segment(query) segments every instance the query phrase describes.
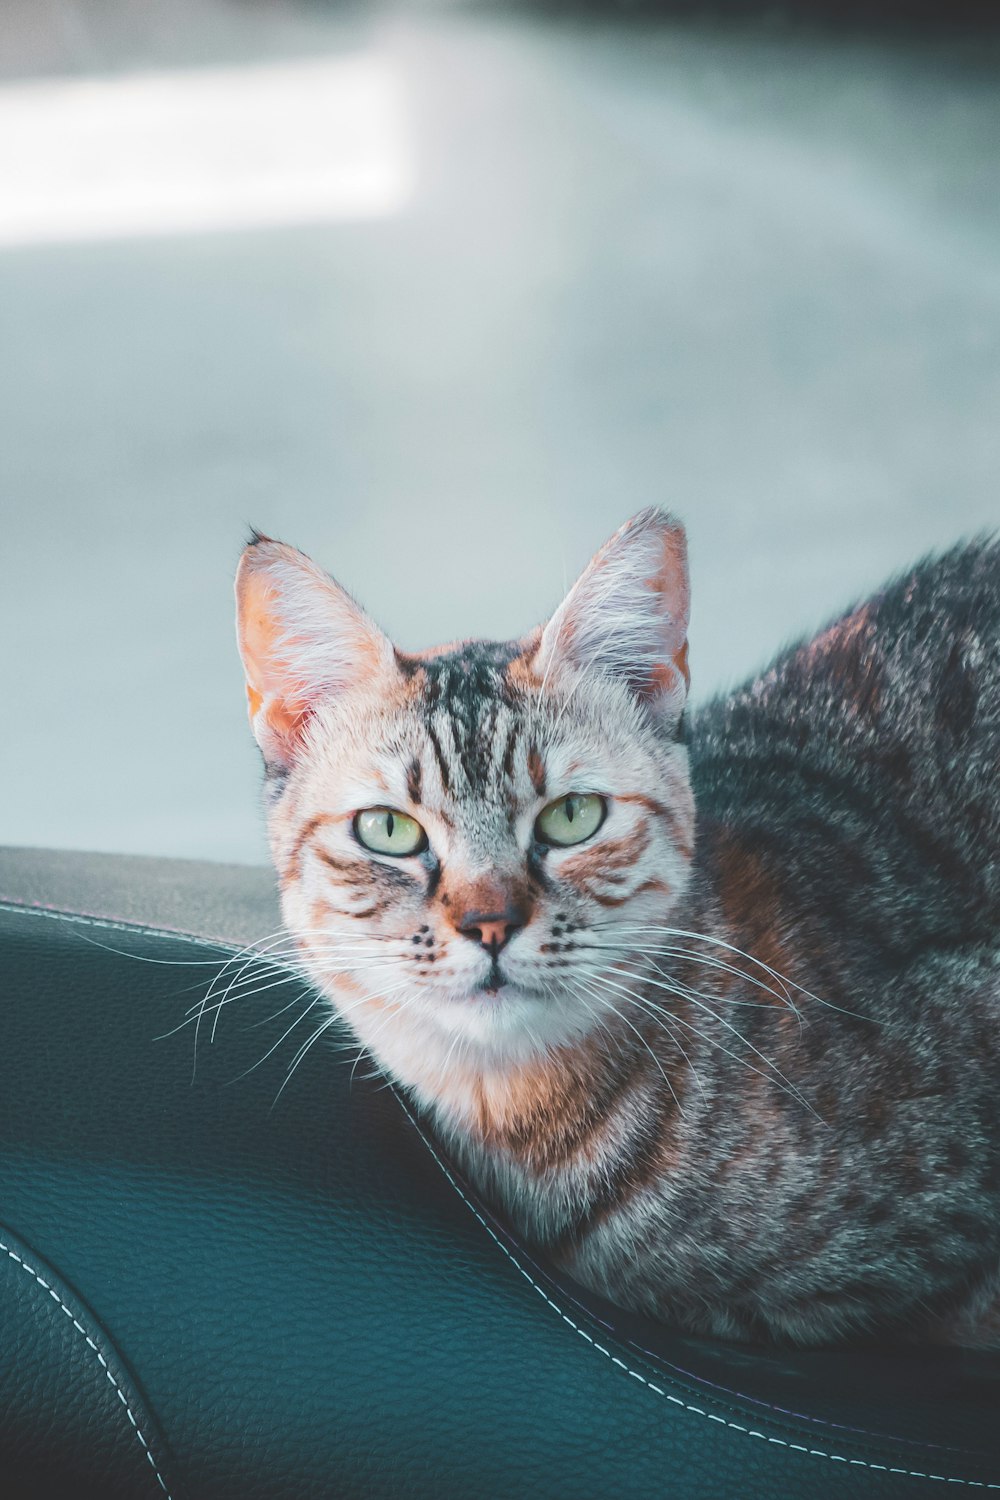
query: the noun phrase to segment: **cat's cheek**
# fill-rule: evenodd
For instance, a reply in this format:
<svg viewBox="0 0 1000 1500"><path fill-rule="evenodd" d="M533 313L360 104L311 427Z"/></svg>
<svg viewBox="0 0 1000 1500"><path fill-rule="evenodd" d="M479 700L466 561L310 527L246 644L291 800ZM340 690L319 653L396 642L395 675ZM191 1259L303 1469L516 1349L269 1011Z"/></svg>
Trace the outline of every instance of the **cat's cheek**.
<svg viewBox="0 0 1000 1500"><path fill-rule="evenodd" d="M623 837L570 854L563 854L558 862L553 862L553 874L559 888L595 923L602 925L639 905L645 910L664 912L674 905L687 884L691 860L672 844L660 838L648 826L640 826Z"/></svg>
<svg viewBox="0 0 1000 1500"><path fill-rule="evenodd" d="M413 1092L422 1103L439 1107L448 1096L461 1070L456 1054L456 1036L437 1026L428 1015L414 1015L412 1007L395 1001L380 1012L363 1002L350 1015L351 1028L383 1074L394 1082Z"/></svg>

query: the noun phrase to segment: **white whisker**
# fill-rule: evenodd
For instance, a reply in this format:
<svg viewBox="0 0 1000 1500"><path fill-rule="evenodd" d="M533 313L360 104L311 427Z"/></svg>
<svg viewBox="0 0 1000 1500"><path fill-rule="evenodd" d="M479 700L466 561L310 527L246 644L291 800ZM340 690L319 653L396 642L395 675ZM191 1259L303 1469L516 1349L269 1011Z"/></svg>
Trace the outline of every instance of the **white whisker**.
<svg viewBox="0 0 1000 1500"><path fill-rule="evenodd" d="M666 1085L680 1113L683 1114L683 1108L660 1062L655 1053L641 1033L606 997L594 994L593 998L598 1000L615 1014L631 1029L652 1058ZM586 989L586 981L581 981L584 985Z"/></svg>
<svg viewBox="0 0 1000 1500"><path fill-rule="evenodd" d="M229 1085L235 1084L247 1077L271 1057L290 1034L315 1007L320 1001L321 997L317 994L301 1014L286 1029L274 1044L253 1064L229 1081ZM304 998L308 991L304 991L300 998Z"/></svg>
<svg viewBox="0 0 1000 1500"><path fill-rule="evenodd" d="M707 1006L691 1000L716 1021L730 1031L770 1069L769 1073L757 1067L746 1058L731 1050L709 1033L694 1025L689 1019L658 1005L647 996L635 992L610 980L606 974L595 976L598 981L626 994L642 1009L660 1014L706 1041L749 1070L768 1080L803 1106L821 1123L827 1124L810 1103L772 1061L737 1030ZM683 999L693 999L664 984L659 986Z"/></svg>
<svg viewBox="0 0 1000 1500"><path fill-rule="evenodd" d="M275 1096L269 1111L273 1111L292 1076L312 1046L324 1032L334 1025L338 1018L336 1013L330 1016L317 1028L304 1046L300 1048Z"/></svg>

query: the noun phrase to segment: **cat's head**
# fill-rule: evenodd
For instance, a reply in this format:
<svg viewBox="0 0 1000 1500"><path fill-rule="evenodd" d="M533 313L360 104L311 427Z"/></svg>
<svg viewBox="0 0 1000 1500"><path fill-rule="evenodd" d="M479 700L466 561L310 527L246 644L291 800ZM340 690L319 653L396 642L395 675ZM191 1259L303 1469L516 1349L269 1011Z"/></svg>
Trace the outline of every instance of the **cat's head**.
<svg viewBox="0 0 1000 1500"><path fill-rule="evenodd" d="M339 585L294 547L259 536L245 549L237 575L238 627L252 727L267 767L269 837L281 887L283 915L310 972L386 1070L431 1099L446 1068L517 1065L587 1036L623 1004L618 985L685 887L692 852L694 812L681 729L687 685L688 582L684 530L664 513L650 509L634 517L599 551L547 625L514 642L462 642L415 655L399 650Z"/></svg>

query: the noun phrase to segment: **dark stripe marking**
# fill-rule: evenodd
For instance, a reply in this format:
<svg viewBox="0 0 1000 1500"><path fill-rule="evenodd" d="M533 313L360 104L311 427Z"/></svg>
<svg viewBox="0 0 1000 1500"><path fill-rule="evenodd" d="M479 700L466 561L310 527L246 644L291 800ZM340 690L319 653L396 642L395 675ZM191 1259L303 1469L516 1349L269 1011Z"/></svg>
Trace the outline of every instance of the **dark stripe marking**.
<svg viewBox="0 0 1000 1500"><path fill-rule="evenodd" d="M300 830L293 843L283 874L284 881L288 882L297 878L300 872L300 864L302 851L305 845L312 837L318 828L336 820L333 814L318 814L307 820Z"/></svg>
<svg viewBox="0 0 1000 1500"><path fill-rule="evenodd" d="M428 722L426 726L426 731L438 763L439 772L442 785L445 792L450 792L451 788L450 775L444 753L436 732L432 725Z"/></svg>
<svg viewBox="0 0 1000 1500"><path fill-rule="evenodd" d="M541 756L537 746L533 744L529 750L527 758L527 767L529 775L536 793L541 799L546 793L546 780L545 771Z"/></svg>

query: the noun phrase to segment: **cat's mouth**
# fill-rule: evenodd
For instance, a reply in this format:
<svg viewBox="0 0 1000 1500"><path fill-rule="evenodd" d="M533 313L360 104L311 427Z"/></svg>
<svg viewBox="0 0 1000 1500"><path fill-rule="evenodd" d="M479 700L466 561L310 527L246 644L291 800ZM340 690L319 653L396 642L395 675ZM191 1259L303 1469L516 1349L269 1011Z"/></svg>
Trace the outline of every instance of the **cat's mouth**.
<svg viewBox="0 0 1000 1500"><path fill-rule="evenodd" d="M485 980L479 988L479 992L494 999L509 982L507 977L500 969L498 958L494 955L488 975Z"/></svg>

